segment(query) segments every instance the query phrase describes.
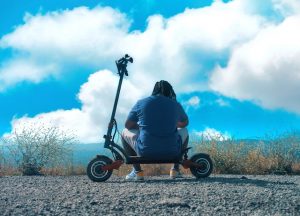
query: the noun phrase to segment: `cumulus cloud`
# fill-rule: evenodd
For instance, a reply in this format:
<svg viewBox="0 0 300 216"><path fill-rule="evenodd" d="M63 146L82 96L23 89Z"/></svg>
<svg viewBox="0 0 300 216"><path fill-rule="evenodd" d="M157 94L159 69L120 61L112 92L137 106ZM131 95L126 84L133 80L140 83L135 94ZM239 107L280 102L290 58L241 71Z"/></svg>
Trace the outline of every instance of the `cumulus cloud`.
<svg viewBox="0 0 300 216"><path fill-rule="evenodd" d="M69 10L49 12L43 15L41 14L33 15L27 14L24 19L24 24L19 26L12 32L2 37L0 41L0 47L3 49L9 48L14 50L15 55L10 59L2 64L0 70L0 89L6 88L19 82L26 81L37 83L42 81L47 77L55 75L56 78L64 78L63 74L71 72L75 66L86 66L89 68L103 68L111 62L106 61L122 54L119 44L120 38L124 38L130 23L122 13L107 7L97 7L91 10L85 7L80 7L73 10Z"/></svg>
<svg viewBox="0 0 300 216"><path fill-rule="evenodd" d="M42 59L46 57L51 61L63 63L68 59L73 59L72 62L79 62L91 64L99 61L103 63L106 59L116 55L118 48L118 43L117 39L124 37L129 27L130 21L126 19L125 15L109 7L97 7L93 9L89 9L85 7L80 7L73 10L69 10L49 12L44 15L40 14L35 15L27 14L24 19L24 24L19 26L11 33L4 36L1 40L1 47L6 48L7 47L30 54L33 58Z"/></svg>
<svg viewBox="0 0 300 216"><path fill-rule="evenodd" d="M205 130L201 131L194 131L193 133L199 136L205 140L215 140L222 141L227 140L231 138L231 135L227 132L225 132L223 133L213 128L206 127Z"/></svg>
<svg viewBox="0 0 300 216"><path fill-rule="evenodd" d="M23 124L39 125L41 121L44 124L51 124L60 128L61 129L75 134L81 143L93 143L102 141L102 137L106 133L107 127L110 117L114 99L115 98L110 96L115 93L118 82L118 77L108 70L99 71L91 75L90 76L87 82L82 85L78 94L78 97L83 106L79 109L63 110L59 110L47 113L42 113L32 117L25 116L21 118L12 120L12 132L15 128L22 127ZM134 104L137 98L141 97L140 92L134 85L127 80L124 80L121 95L120 102L117 112L117 118L120 128L122 128L128 111Z"/></svg>
<svg viewBox="0 0 300 216"><path fill-rule="evenodd" d="M198 96L195 96L191 97L188 101L187 100L184 104L188 107L198 108L200 104L200 98Z"/></svg>
<svg viewBox="0 0 300 216"><path fill-rule="evenodd" d="M111 61L127 53L132 54L136 61L132 67L130 79L149 90L152 83L158 79L165 79L170 81L179 92L187 91L202 90L207 87L205 83L209 72L213 65L207 66L206 61L213 62L229 50L232 46L246 41L256 34L265 21L262 17L247 13L247 9L238 0L226 4L221 1L216 1L209 7L194 9L187 9L183 12L167 19L159 15L154 15L148 18L148 24L145 31L129 31L131 22L123 13L108 7L96 7L92 9L81 7L70 10L63 10L34 15L27 14L24 19L24 24L19 26L12 32L2 37L0 43L1 49L10 48L21 54L23 62L27 59L41 64L35 64L36 70L12 81L8 80L5 76L1 76L0 83L7 83L2 88L6 88L22 80L40 82L47 77L54 74L58 77L64 73L69 73L68 66L73 65L86 66L90 68L111 68ZM17 77L17 72L11 70L5 64L0 68L1 74L10 73L12 77ZM20 56L18 55L9 61L11 65L20 61ZM56 67L44 69L43 65L51 65Z"/></svg>
<svg viewBox="0 0 300 216"><path fill-rule="evenodd" d="M0 92L5 90L8 87L16 84L25 80L26 81L34 83L38 83L50 75L55 75L55 74L57 70L57 66L54 64L48 64L42 65L29 59L15 59L15 60L7 62L5 62L4 66L0 69L0 73L1 77L0 80Z"/></svg>
<svg viewBox="0 0 300 216"><path fill-rule="evenodd" d="M300 114L300 105L299 101L300 95L300 41L300 32L298 26L300 26L300 15L296 15L286 18L282 23L264 29L252 40L235 49L226 68L217 67L211 78L211 88L227 96L237 98L241 100L251 100L267 108L283 108L296 113Z"/></svg>
<svg viewBox="0 0 300 216"><path fill-rule="evenodd" d="M274 9L279 11L284 17L290 16L296 14L298 14L300 11L300 2L297 0L274 0L272 1L274 5Z"/></svg>
<svg viewBox="0 0 300 216"><path fill-rule="evenodd" d="M221 98L219 98L215 101L219 106L224 107L229 107L230 106L230 102L225 100Z"/></svg>
<svg viewBox="0 0 300 216"><path fill-rule="evenodd" d="M207 90L208 86L207 81L211 71L219 61L224 61L231 54L230 61L225 68L219 67L214 71L208 87L225 95L236 98L256 101L266 107L283 107L299 113L298 91L299 65L295 59L299 59L299 38L297 10L298 4L296 0L268 0L271 9L287 16L282 23L274 22L259 12L259 7L249 7L249 5L259 5L263 1L237 0L225 3L216 0L211 6L197 9L187 9L181 13L169 18L156 15L149 17L145 31L129 31L131 22L126 15L117 10L107 7L99 7L91 8L81 7L70 10L63 10L34 15L27 14L22 25L0 39L0 49L14 49L15 56L0 65L0 92L22 81L38 83L50 76L60 79L65 79L67 73L72 73L70 66L88 67L90 71L107 68L112 70L112 61L126 53L132 54L136 62L129 67L130 76L125 80L118 109L119 122L123 121L129 109L138 98L150 93L155 81L163 79L170 81L177 93ZM101 71L91 75L87 83L82 85L78 97L82 104L81 109L64 110L42 113L32 118L25 117L12 121L13 126L24 120L36 120L39 116L76 131L83 142L99 141L105 131L110 114L118 78L107 71Z"/></svg>

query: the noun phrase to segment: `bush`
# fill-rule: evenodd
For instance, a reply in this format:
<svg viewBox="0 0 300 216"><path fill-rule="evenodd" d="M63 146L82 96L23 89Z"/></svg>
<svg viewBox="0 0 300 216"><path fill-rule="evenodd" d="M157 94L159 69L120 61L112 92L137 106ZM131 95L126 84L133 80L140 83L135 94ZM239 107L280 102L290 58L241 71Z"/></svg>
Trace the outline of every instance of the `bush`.
<svg viewBox="0 0 300 216"><path fill-rule="evenodd" d="M267 149L267 151L271 158L273 159L273 163L271 169L277 171L275 172L292 173L293 171L293 165L298 162L299 162L300 154L300 134L297 132L292 132L283 134L279 137L269 137L270 142L269 149Z"/></svg>
<svg viewBox="0 0 300 216"><path fill-rule="evenodd" d="M276 136L266 136L265 139L245 140L236 140L233 138L228 138L224 139L219 137L210 136L209 138L205 137L193 141L192 145L196 147L196 152L206 152L211 156L215 164L215 173L230 174L269 174L273 173L288 174L299 173L298 169L300 161L300 132L289 132Z"/></svg>
<svg viewBox="0 0 300 216"><path fill-rule="evenodd" d="M1 177L3 173L4 159L4 155L1 143L0 144L0 175Z"/></svg>
<svg viewBox="0 0 300 216"><path fill-rule="evenodd" d="M209 154L214 161L215 165L215 173L222 173L241 174L241 161L243 156L241 154L244 147L244 143L237 143L231 138L220 141L220 137L209 136L209 139L205 138L202 135L200 141L194 141L192 145L196 146L196 152L204 152Z"/></svg>
<svg viewBox="0 0 300 216"><path fill-rule="evenodd" d="M19 168L23 175L40 175L43 168L59 166L59 165L64 164L70 160L71 150L71 146L76 140L74 136L67 134L63 131L53 125L47 126L44 124L25 124L17 126L13 133L4 137L3 140L4 145L7 147L11 157L12 157L16 164Z"/></svg>

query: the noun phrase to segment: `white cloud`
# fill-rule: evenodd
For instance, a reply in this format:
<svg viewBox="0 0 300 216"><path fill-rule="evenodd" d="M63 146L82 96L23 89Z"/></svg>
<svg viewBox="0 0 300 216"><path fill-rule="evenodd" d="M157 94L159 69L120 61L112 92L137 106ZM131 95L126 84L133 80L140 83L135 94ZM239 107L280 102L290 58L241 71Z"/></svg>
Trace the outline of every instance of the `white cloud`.
<svg viewBox="0 0 300 216"><path fill-rule="evenodd" d="M224 107L229 107L230 106L230 102L225 100L221 98L219 98L215 101L219 106Z"/></svg>
<svg viewBox="0 0 300 216"><path fill-rule="evenodd" d="M227 67L223 68L218 67L212 76L211 81L211 88L225 95L243 100L252 100L261 105L267 108L283 108L296 113L300 114L300 105L299 101L300 95L300 40L300 31L298 27L300 26L300 15L287 17L281 24L275 26L271 26L262 30L256 38L235 49Z"/></svg>
<svg viewBox="0 0 300 216"><path fill-rule="evenodd" d="M186 100L185 104L190 107L198 108L200 104L200 98L198 96L195 96L191 97L187 102Z"/></svg>
<svg viewBox="0 0 300 216"><path fill-rule="evenodd" d="M21 128L27 125L32 125L33 128L36 125L45 125L47 126L52 125L58 127L62 130L76 135L80 140L84 137L87 142L96 140L95 134L96 136L95 130L99 129L99 126L91 127L91 123L89 121L89 116L84 112L78 109L74 109L70 110L59 110L47 113L42 113L37 115L33 117L24 116L18 119L13 119L11 123L13 132L16 128Z"/></svg>
<svg viewBox="0 0 300 216"><path fill-rule="evenodd" d="M11 77L15 77L15 81L8 81L5 76L0 76L0 84L3 89L23 80L40 82L48 76L54 74L58 78L60 74L69 73L68 66L73 65L86 66L90 68L113 68L111 62L125 53L133 54L135 61L131 69L131 81L149 90L156 80L165 79L172 83L177 91L187 91L202 90L207 87L203 80L207 80L207 74L211 68L206 68L205 60L214 60L224 53L233 46L249 39L256 34L265 21L262 17L247 13L247 9L238 0L226 4L218 0L209 7L194 9L187 9L183 12L167 19L159 15L155 15L148 18L148 24L145 32L135 31L129 32L130 20L123 14L118 11L108 7L97 7L92 9L81 7L70 10L58 11L34 15L27 14L22 25L18 26L14 31L2 37L0 41L0 45L3 49L10 48L21 54L10 60L10 64L18 63L21 59L24 63L28 59L41 69L33 70L32 74L28 73L18 79L18 72L12 71L5 64L1 66L0 74L10 73ZM45 69L43 65L50 65L54 67Z"/></svg>
<svg viewBox="0 0 300 216"><path fill-rule="evenodd" d="M52 124L68 132L74 133L78 138L80 142L85 143L101 142L103 136L106 132L111 113L114 100L114 97L111 96L115 94L118 81L118 77L109 71L105 70L94 73L90 76L87 83L82 84L78 97L82 105L81 109L59 110L47 113L42 113L32 117L25 116L18 119L13 119L12 123L12 131L16 128L28 123L33 124L40 124L40 122L47 124ZM120 101L117 111L117 118L120 128L122 128L129 110L133 106L137 99L141 97L139 89L138 89L127 80L124 80L123 83Z"/></svg>
<svg viewBox="0 0 300 216"><path fill-rule="evenodd" d="M0 68L0 76L1 74L0 83L0 92L4 90L8 87L16 84L23 81L26 81L34 83L38 83L45 78L50 75L54 75L57 70L57 66L54 64L42 65L32 61L33 60L27 59L18 59L8 62L6 62L3 68Z"/></svg>
<svg viewBox="0 0 300 216"><path fill-rule="evenodd" d="M2 64L0 68L0 91L14 85L19 82L26 81L37 83L41 82L49 76L54 76L57 78L66 78L63 74L72 72L76 66L86 66L90 68L103 68L112 62L107 59L113 59L117 56L121 56L122 51L119 46L120 39L125 37L130 21L126 19L125 15L115 10L108 8L97 7L91 10L85 7L80 7L73 10L57 11L48 13L44 15L40 14L34 15L27 14L24 19L24 24L17 27L13 32L2 37L0 41L0 47L14 49L17 54L10 59Z"/></svg>
<svg viewBox="0 0 300 216"><path fill-rule="evenodd" d="M296 0L273 0L274 8L275 9L279 11L282 15L286 17L291 15L298 14L299 14L300 10L300 1Z"/></svg>
<svg viewBox="0 0 300 216"><path fill-rule="evenodd" d="M119 123L123 122L127 113L139 96L149 94L155 81L163 79L170 81L177 93L199 91L207 88L207 79L211 69L221 56L233 52L227 68L220 68L215 71L212 77L211 87L225 95L241 99L255 100L267 107L283 107L298 112L299 106L299 72L299 44L298 17L294 15L298 10L298 4L295 0L277 1L277 10L290 16L281 24L274 23L248 6L254 1L246 0L236 0L225 4L221 1L215 1L211 6L197 9L187 9L183 12L167 19L159 15L155 15L148 18L148 24L145 31L129 31L131 21L123 14L116 10L106 7L98 7L91 9L84 7L26 16L23 25L18 26L14 31L2 37L0 43L1 49L10 48L17 54L0 66L0 92L22 81L27 81L36 83L41 82L49 76L54 76L59 79L66 78L65 74L71 73L70 65L86 67L92 70L107 68L114 69L112 61L126 53L132 54L135 61L129 68L130 76L125 80L118 109ZM99 141L106 130L106 126L110 115L118 78L107 71L102 71L91 75L88 82L82 85L78 97L82 104L81 109L61 110L48 113L43 113L32 118L25 117L12 121L13 126L24 120L35 120L39 117L45 118L76 131L83 142L90 142ZM258 4L263 1L255 0L253 5ZM283 72L289 70L288 74ZM207 66L208 61L211 65Z"/></svg>
<svg viewBox="0 0 300 216"><path fill-rule="evenodd" d="M114 40L124 37L126 33L130 23L122 13L107 7L97 7L91 10L85 7L80 7L73 10L56 11L48 13L44 15L40 14L34 15L27 14L24 19L25 24L18 26L15 31L4 36L1 40L1 47L10 47L19 51L23 51L28 53L32 56L39 59L46 57L51 61L65 61L70 58L74 62L78 61L90 64L96 62L102 62L105 58L114 56L117 53L119 41Z"/></svg>
<svg viewBox="0 0 300 216"><path fill-rule="evenodd" d="M227 140L231 138L231 135L227 132L223 133L213 128L206 127L204 131L194 131L193 133L199 136L205 140L213 140L222 141Z"/></svg>

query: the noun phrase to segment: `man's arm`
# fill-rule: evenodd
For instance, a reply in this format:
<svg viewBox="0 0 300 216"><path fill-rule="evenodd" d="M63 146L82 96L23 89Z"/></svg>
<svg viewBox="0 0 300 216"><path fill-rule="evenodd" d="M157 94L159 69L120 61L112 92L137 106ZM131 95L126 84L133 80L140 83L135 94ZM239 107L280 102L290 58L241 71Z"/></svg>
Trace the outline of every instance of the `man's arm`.
<svg viewBox="0 0 300 216"><path fill-rule="evenodd" d="M130 129L128 130L133 129L139 129L139 127L137 123L138 121L139 104L139 102L137 102L133 107L129 113L129 114L125 123L125 128Z"/></svg>
<svg viewBox="0 0 300 216"><path fill-rule="evenodd" d="M187 126L188 126L189 122L189 119L183 108L180 103L178 103L179 113L179 121L177 123L177 127L179 128L183 128Z"/></svg>
<svg viewBox="0 0 300 216"><path fill-rule="evenodd" d="M131 129L139 129L139 127L137 123L137 122L129 120L126 120L125 125L126 128L130 130Z"/></svg>

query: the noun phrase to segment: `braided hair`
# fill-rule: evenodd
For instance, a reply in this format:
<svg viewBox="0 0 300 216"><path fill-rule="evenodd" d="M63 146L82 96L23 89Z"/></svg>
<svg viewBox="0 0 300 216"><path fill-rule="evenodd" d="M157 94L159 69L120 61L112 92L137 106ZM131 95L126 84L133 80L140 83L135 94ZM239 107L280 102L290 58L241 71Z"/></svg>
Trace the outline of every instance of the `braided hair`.
<svg viewBox="0 0 300 216"><path fill-rule="evenodd" d="M176 95L171 84L169 82L163 80L156 82L156 83L153 90L152 95L162 95L172 99L176 100Z"/></svg>

